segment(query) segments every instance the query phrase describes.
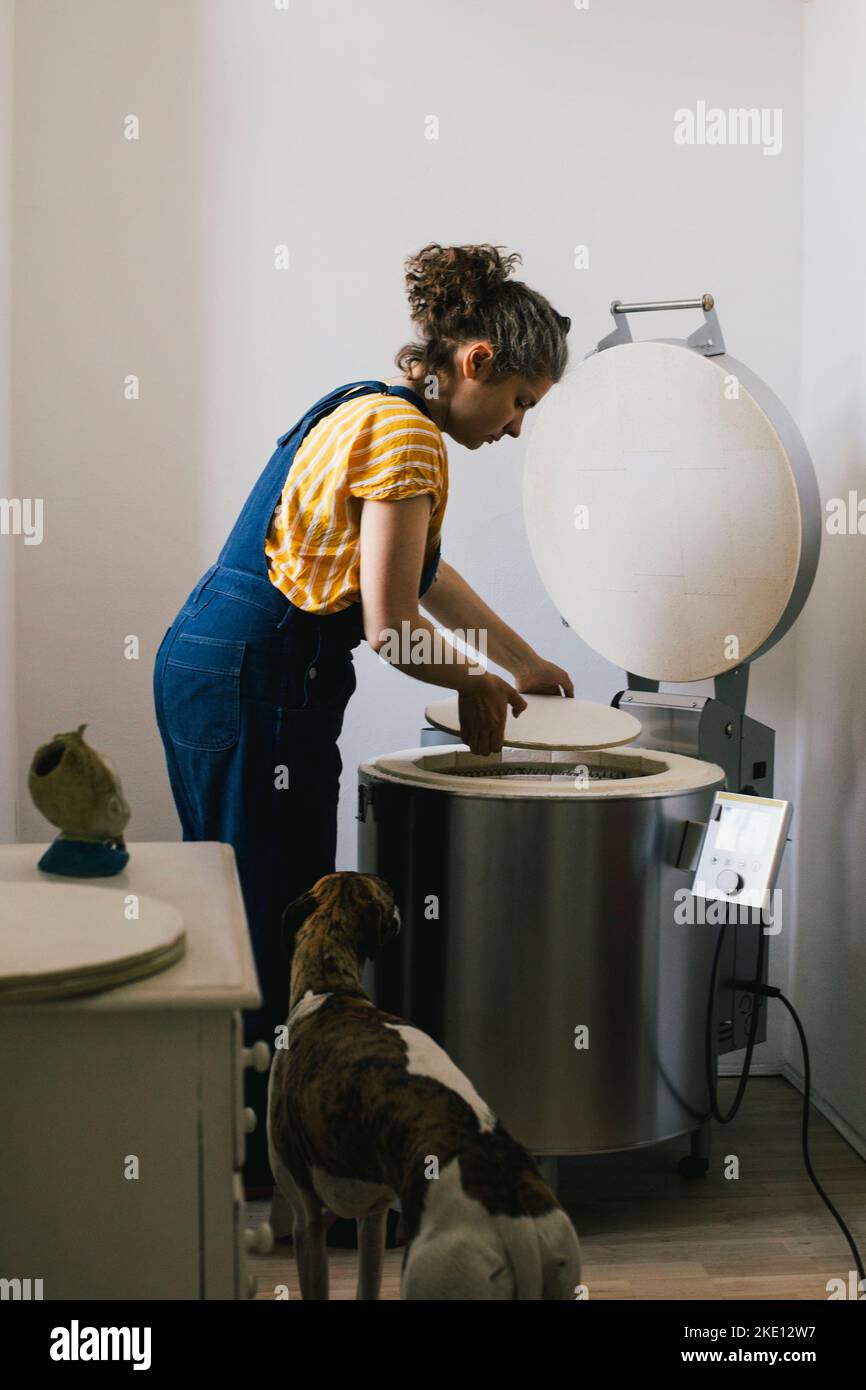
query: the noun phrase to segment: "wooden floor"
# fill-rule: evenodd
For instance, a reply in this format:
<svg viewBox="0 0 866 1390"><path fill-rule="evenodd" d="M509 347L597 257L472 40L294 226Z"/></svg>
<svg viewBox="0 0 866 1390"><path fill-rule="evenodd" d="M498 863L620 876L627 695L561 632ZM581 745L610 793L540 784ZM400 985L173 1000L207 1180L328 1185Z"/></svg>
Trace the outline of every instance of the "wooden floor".
<svg viewBox="0 0 866 1390"><path fill-rule="evenodd" d="M714 1125L710 1171L702 1180L681 1179L676 1160L689 1150L687 1140L677 1139L655 1147L618 1154L560 1160L560 1197L579 1234L589 1298L599 1300L826 1299L829 1278L847 1278L854 1265L846 1240L810 1182L803 1165L801 1143L802 1096L780 1076L750 1079L742 1106L730 1126ZM813 1108L808 1126L813 1170L866 1258L866 1163ZM258 1299L273 1299L275 1285L287 1283L292 1300L300 1296L291 1243L279 1242L269 1256L250 1256L249 1267L258 1280ZM331 1299L354 1299L357 1254L353 1251L330 1250ZM382 1299L398 1299L401 1249L387 1250ZM249 1225L268 1219L269 1203L248 1203ZM720 1081L720 1107L726 1112L734 1096L735 1079ZM741 1175L735 1180L724 1178L725 1157L736 1154Z"/></svg>

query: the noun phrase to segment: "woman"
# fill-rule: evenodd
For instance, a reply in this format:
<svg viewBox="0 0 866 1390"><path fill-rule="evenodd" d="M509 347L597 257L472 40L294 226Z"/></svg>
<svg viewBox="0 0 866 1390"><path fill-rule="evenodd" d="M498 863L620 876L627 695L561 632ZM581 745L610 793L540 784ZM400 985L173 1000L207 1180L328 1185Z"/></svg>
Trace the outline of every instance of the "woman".
<svg viewBox="0 0 866 1390"><path fill-rule="evenodd" d="M521 692L574 695L568 672L543 659L486 605L453 568L440 560L440 532L449 489L444 433L470 449L520 433L524 417L566 369L568 323L535 291L508 278L518 255L501 256L494 246L443 247L432 243L406 262L408 297L420 338L397 354L398 377L343 386L321 400L279 441L217 559L192 591L162 641L153 671L156 714L184 839L223 841L234 846L263 1001L261 1010L244 1014L244 1041L272 1040L287 1016L289 975L280 942L281 910L325 873L334 871L341 757L337 745L345 708L356 684L351 651L364 639L379 652L389 632L436 632L417 604L447 629L485 630L488 658L511 673L514 683L460 662L393 660L400 670L424 683L458 690L462 738L479 754L500 750L507 710L526 708ZM248 1188L271 1187L265 1128L266 1076L245 1072L246 1102L258 1115L243 1174Z"/></svg>

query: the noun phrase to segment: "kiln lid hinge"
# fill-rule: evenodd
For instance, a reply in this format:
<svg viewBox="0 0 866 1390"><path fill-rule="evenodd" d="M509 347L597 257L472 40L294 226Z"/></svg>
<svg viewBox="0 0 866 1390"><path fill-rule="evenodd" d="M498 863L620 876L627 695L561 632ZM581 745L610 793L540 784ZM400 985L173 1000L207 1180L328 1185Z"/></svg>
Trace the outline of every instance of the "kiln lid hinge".
<svg viewBox="0 0 866 1390"><path fill-rule="evenodd" d="M685 340L688 347L705 356L723 355L726 350L722 333L716 312L713 294L707 293L693 299L652 301L637 303L626 303L616 300L611 303L610 310L616 325L614 331L598 342L597 348L587 353L588 357L612 347L632 343L633 339L627 315L631 313L691 309L701 309L704 316L704 322Z"/></svg>

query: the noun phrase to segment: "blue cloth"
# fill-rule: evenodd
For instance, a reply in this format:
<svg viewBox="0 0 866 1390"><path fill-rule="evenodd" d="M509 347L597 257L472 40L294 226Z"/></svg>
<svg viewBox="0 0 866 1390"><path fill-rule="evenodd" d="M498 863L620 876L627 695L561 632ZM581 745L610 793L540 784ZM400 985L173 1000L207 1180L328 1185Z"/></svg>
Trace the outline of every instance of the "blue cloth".
<svg viewBox="0 0 866 1390"><path fill-rule="evenodd" d="M214 565L199 580L165 634L155 660L153 689L156 716L184 840L215 840L233 845L263 1002L260 1010L244 1012L245 1044L264 1038L273 1048L275 1028L286 1021L289 997L289 965L281 940L281 917L285 905L335 868L339 787L342 764L338 744L345 708L356 686L352 649L364 638L360 601L335 614L315 614L294 606L269 580L264 543L296 451L311 428L345 399L373 393L400 395L430 415L423 399L411 390L373 380L344 385L321 399L283 436L249 496ZM246 1103L257 1112L257 1127L248 1139L247 1182L267 1181L265 1119L267 1075L245 1070ZM441 552L437 549L421 576L419 597L433 581ZM280 769L288 770L288 790L280 786Z"/></svg>

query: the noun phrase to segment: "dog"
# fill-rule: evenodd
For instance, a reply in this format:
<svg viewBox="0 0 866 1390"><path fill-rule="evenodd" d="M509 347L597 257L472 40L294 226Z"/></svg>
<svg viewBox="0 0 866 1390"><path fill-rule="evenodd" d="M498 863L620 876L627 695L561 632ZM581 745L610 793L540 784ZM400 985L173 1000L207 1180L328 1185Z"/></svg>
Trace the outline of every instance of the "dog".
<svg viewBox="0 0 866 1390"><path fill-rule="evenodd" d="M329 1298L324 1209L358 1220L358 1299L377 1299L380 1295L388 1207L399 1197L408 1234L401 1269L401 1299L437 1300L575 1299L582 1269L579 1241L570 1219L544 1181L532 1156L508 1133L445 1051L424 1033L372 1004L360 983L363 964L399 933L400 917L390 885L375 875L341 872L326 875L285 909L282 921L292 962L287 1045L277 1044L269 1078L267 1128L270 1161L277 1188L290 1207L302 1298Z"/></svg>

